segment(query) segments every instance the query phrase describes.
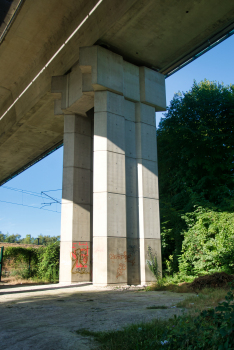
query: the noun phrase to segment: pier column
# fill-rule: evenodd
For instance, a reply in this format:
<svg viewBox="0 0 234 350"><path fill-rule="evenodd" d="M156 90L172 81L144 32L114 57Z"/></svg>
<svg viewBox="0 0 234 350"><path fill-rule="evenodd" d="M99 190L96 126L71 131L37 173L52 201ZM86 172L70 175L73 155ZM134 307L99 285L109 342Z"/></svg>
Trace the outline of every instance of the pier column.
<svg viewBox="0 0 234 350"><path fill-rule="evenodd" d="M157 256L159 269L161 270L161 254L158 183L156 129L155 124L155 112L166 110L165 85L165 76L146 67L140 67L125 61L123 57L99 46L80 48L79 61L67 75L52 78L52 91L55 95L55 114L64 115L64 162L61 243L60 282L91 281L96 285L119 284L144 284L156 280L146 263L149 259L148 248Z"/></svg>
<svg viewBox="0 0 234 350"><path fill-rule="evenodd" d="M158 267L161 272L161 251L160 228L159 203L158 184L157 144L156 139L155 113L155 109L148 105L141 103L136 103L136 132L137 154L138 191L139 228L140 261L140 268L141 284L152 282L155 278L149 268L147 262L150 258L149 253L149 249L151 250L152 254L157 256Z"/></svg>
<svg viewBox="0 0 234 350"><path fill-rule="evenodd" d="M91 118L75 115L64 115L64 147L63 170L62 208L61 217L61 233L60 256L60 282L67 283L85 281L91 281L91 276L92 270L91 263L91 221L92 205L91 200L92 164L92 152L91 147L92 143L91 134L91 126L92 122Z"/></svg>
<svg viewBox="0 0 234 350"><path fill-rule="evenodd" d="M96 91L94 99L94 177L93 200L94 217L93 218L93 280L94 284L127 284L126 229L126 207L125 162L125 120L123 114L124 97L109 91Z"/></svg>

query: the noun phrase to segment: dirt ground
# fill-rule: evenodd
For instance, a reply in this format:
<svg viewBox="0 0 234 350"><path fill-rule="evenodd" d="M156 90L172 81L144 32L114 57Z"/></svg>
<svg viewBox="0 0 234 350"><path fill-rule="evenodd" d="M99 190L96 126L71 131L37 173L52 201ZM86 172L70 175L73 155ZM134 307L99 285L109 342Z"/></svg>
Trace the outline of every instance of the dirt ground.
<svg viewBox="0 0 234 350"><path fill-rule="evenodd" d="M162 291L154 291L146 292L140 286L124 287L95 287L90 283L85 283L66 285L53 284L49 285L7 285L0 282L0 318L1 322L0 333L0 349L18 350L37 349L44 350L81 349L98 349L97 345L92 338L79 335L74 331L83 328L95 331L116 330L133 323L146 322L156 318L168 318L183 311L174 306L189 295ZM169 306L169 309L147 309L148 306Z"/></svg>

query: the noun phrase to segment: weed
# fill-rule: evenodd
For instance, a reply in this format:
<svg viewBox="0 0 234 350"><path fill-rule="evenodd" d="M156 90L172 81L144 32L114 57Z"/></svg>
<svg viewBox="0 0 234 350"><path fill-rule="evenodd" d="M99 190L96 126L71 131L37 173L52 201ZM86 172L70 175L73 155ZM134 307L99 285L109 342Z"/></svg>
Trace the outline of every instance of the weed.
<svg viewBox="0 0 234 350"><path fill-rule="evenodd" d="M224 300L227 293L227 289L213 289L207 288L200 291L198 295L192 296L187 297L186 299L182 301L177 304L177 307L180 307L190 309L196 309L197 311L201 311L209 307L214 307L218 305L218 303Z"/></svg>
<svg viewBox="0 0 234 350"><path fill-rule="evenodd" d="M153 305L155 306L146 307L146 309L168 309L169 307L163 305L159 306L161 305Z"/></svg>
<svg viewBox="0 0 234 350"><path fill-rule="evenodd" d="M163 286L162 272L159 269L158 261L157 256L157 254L152 252L152 249L149 245L148 248L148 252L149 260L146 260L148 266L150 270L154 275L156 278L158 287L159 286Z"/></svg>
<svg viewBox="0 0 234 350"><path fill-rule="evenodd" d="M93 332L86 329L82 329L77 331L77 333L83 336L91 336L101 344L100 349L105 350L113 350L126 349L130 350L151 349L151 344L154 345L158 338L160 339L163 335L163 333L168 322L155 320L155 321L148 323L142 323L135 325L131 325L122 329L118 331L100 332ZM157 347L153 347L152 349L157 349ZM158 348L161 349L161 347Z"/></svg>

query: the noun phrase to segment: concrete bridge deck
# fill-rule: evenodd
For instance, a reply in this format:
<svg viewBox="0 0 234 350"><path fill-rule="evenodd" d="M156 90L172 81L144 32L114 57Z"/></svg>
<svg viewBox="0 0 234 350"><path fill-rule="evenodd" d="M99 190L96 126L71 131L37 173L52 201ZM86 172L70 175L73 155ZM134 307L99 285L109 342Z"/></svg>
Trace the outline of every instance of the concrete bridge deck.
<svg viewBox="0 0 234 350"><path fill-rule="evenodd" d="M11 26L4 36L0 46L0 185L8 179L45 155L63 142L63 116L54 116L54 96L50 94L52 76L63 75L70 71L79 59L79 48L99 44L122 56L124 60L139 66L145 66L164 74L169 74L175 69L208 47L218 39L233 30L234 6L232 1L226 1L214 0L210 2L206 0L193 1L189 2L185 0L176 1L164 0L91 0L87 1L65 0L58 1L54 0L43 0L39 1L23 0L21 5ZM27 87L27 92L17 99ZM56 52L59 53L51 60Z"/></svg>

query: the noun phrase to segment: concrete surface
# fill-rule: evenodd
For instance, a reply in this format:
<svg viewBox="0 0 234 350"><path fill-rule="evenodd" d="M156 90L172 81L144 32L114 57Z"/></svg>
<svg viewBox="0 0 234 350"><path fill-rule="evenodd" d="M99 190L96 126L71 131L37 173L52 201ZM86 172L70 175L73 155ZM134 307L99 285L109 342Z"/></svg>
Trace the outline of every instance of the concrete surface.
<svg viewBox="0 0 234 350"><path fill-rule="evenodd" d="M149 243L153 253L157 253L159 268L161 272L161 251L159 213L157 154L155 118L155 110L166 110L165 76L146 67L138 67L125 61L123 57L95 44L95 46L81 48L79 62L67 76L57 76L52 78L52 93L56 95L61 94L60 113L64 115L64 152L61 241L60 282L92 281L96 285L120 284L140 284L156 280L147 263ZM79 126L83 123L87 126L84 130ZM58 106L58 100L55 100L55 112ZM93 135L93 150L91 147ZM90 169L93 162L93 171Z"/></svg>
<svg viewBox="0 0 234 350"><path fill-rule="evenodd" d="M90 281L92 273L91 269L92 227L92 217L93 193L91 185L93 181L92 168L92 123L90 118L77 115L64 115L64 150L63 173L62 207L61 220L60 264L60 281L69 283L73 282Z"/></svg>
<svg viewBox="0 0 234 350"><path fill-rule="evenodd" d="M138 287L114 287L99 288L89 284L82 283L68 286L57 285L31 286L6 286L0 285L0 305L1 325L0 330L1 350L26 350L30 349L47 350L93 349L98 348L98 344L91 338L78 335L75 331L83 328L93 331L117 330L130 324L150 321L157 318L166 319L171 317L175 314L180 314L181 310L175 307L177 303L185 298L188 294L178 294L170 292L146 292ZM170 307L167 309L146 309L154 305Z"/></svg>
<svg viewBox="0 0 234 350"><path fill-rule="evenodd" d="M207 0L193 1L182 0L173 2L169 0L104 0L94 9L99 0L60 0L59 7L57 0L42 0L38 1L24 0L20 10L0 46L0 79L0 118L10 106L45 66L61 46L66 43L59 53L43 71L22 96L0 121L0 183L26 165L36 160L43 154L57 145L63 140L63 116L54 116L53 97L50 93L51 83L51 76L61 76L69 72L79 60L79 48L99 44L125 58L124 69L127 73L123 88L124 93L130 99L138 98L140 93L138 85L133 82L137 79L138 71L131 63L139 67L144 66L164 74L168 73L207 47L224 34L231 30L234 14L234 5L232 1ZM82 26L76 31L69 42L65 42L82 22ZM150 90L145 96L145 101L151 102ZM148 79L146 70L143 78ZM91 84L86 79L84 85ZM10 10L14 9L15 0ZM126 90L124 86L132 86ZM89 96L84 95L85 101Z"/></svg>

